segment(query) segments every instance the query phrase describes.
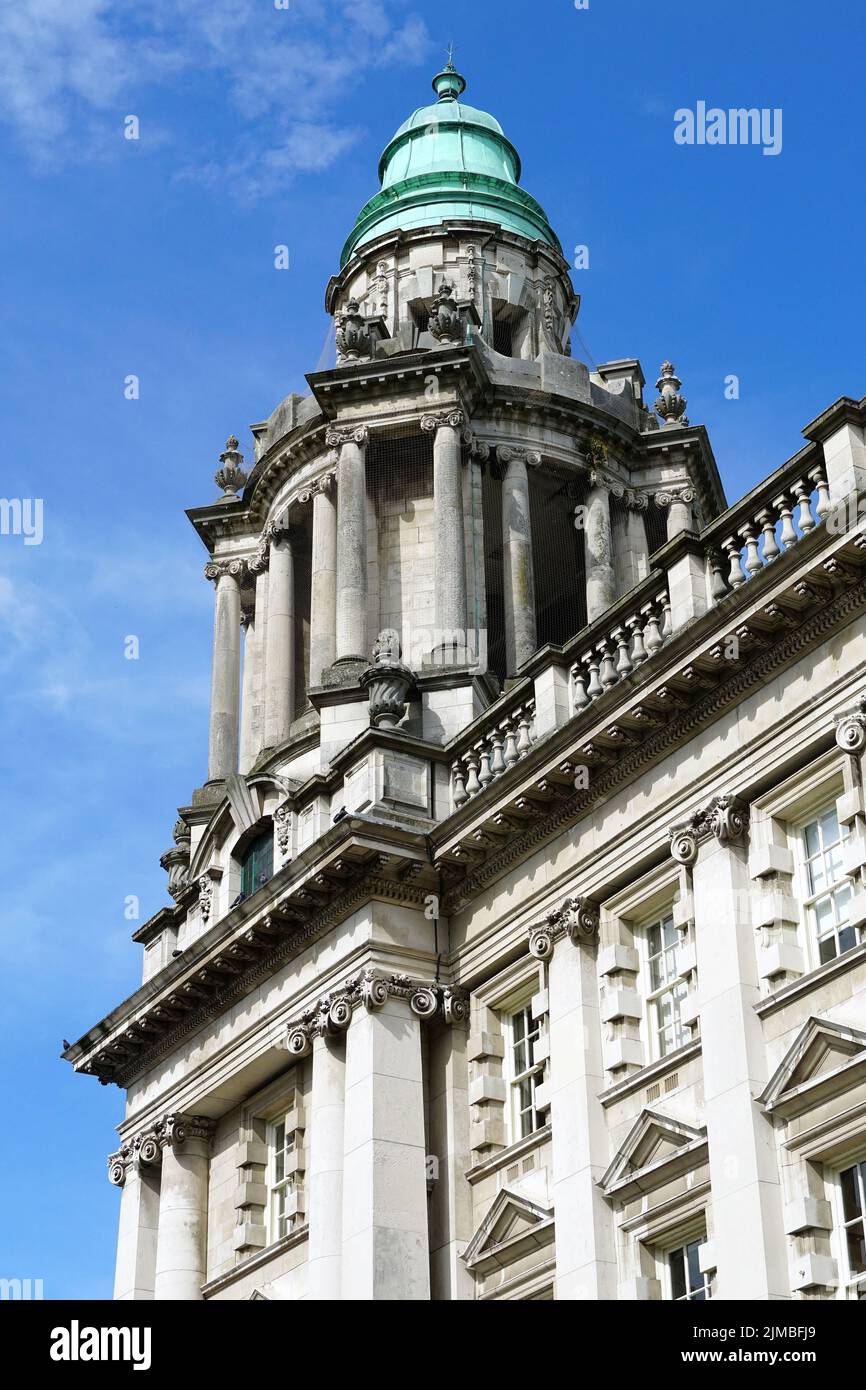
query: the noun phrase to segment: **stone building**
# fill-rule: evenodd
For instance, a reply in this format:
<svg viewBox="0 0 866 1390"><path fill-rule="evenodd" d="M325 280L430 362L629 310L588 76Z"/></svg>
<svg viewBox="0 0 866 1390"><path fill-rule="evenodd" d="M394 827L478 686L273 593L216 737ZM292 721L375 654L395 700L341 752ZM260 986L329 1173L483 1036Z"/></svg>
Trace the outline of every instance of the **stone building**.
<svg viewBox="0 0 866 1390"><path fill-rule="evenodd" d="M229 438L216 479L223 496L188 513L207 551L215 607L208 777L182 808L163 862L171 901L134 934L144 953L143 985L65 1052L75 1069L126 1089L128 1105L108 1174L120 1190L117 1299L854 1299L866 1296L866 803L863 786L866 739L866 524L866 402L842 397L804 429L805 446L729 507L705 429L688 421L675 368L664 363L651 409L636 359L589 368L569 354L578 301L559 242L541 207L520 185L520 158L495 119L461 101L465 83L451 64L433 80L437 99L402 124L380 160L381 190L362 208L325 295L336 333L336 362L254 427L251 465Z"/></svg>

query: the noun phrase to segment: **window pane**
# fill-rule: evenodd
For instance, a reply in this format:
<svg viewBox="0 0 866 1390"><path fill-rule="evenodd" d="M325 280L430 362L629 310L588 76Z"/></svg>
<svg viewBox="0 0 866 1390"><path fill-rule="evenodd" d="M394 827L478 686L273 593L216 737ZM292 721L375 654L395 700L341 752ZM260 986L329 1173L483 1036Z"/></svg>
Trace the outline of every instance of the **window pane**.
<svg viewBox="0 0 866 1390"><path fill-rule="evenodd" d="M842 1193L843 1213L846 1222L851 1221L861 1215L860 1192L857 1180L857 1168L853 1167L842 1172L840 1180Z"/></svg>
<svg viewBox="0 0 866 1390"><path fill-rule="evenodd" d="M656 955L661 949L661 926L657 924L648 929L648 939L650 955Z"/></svg>
<svg viewBox="0 0 866 1390"><path fill-rule="evenodd" d="M854 1226L847 1229L847 1243L849 1268L850 1274L858 1274L866 1272L866 1241L864 1241L863 1223L859 1222Z"/></svg>
<svg viewBox="0 0 866 1390"><path fill-rule="evenodd" d="M686 1287L685 1272L684 1251L680 1249L672 1252L669 1257L671 1278L672 1299L676 1300L684 1298L687 1291Z"/></svg>
<svg viewBox="0 0 866 1390"><path fill-rule="evenodd" d="M823 839L824 846L832 844L839 839L839 828L837 815L834 807L823 814L820 818L820 828Z"/></svg>
<svg viewBox="0 0 866 1390"><path fill-rule="evenodd" d="M836 940L834 935L829 935L821 941L819 948L820 963L823 964L835 958L837 954Z"/></svg>
<svg viewBox="0 0 866 1390"><path fill-rule="evenodd" d="M688 1268L688 1277L690 1292L703 1286L703 1277L699 1267L698 1259L702 1241L690 1242L686 1249Z"/></svg>
<svg viewBox="0 0 866 1390"><path fill-rule="evenodd" d="M812 822L804 828L804 837L806 845L807 856L810 857L818 853L820 847L817 822Z"/></svg>

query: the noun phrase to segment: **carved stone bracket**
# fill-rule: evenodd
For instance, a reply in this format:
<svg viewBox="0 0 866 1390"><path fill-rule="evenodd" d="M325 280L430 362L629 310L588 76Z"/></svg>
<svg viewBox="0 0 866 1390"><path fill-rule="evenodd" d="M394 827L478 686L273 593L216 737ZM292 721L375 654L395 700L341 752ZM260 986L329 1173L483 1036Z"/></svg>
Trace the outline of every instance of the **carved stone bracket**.
<svg viewBox="0 0 866 1390"><path fill-rule="evenodd" d="M532 925L529 929L529 949L531 954L541 960L550 960L558 941L567 937L573 944L588 943L595 938L599 929L599 909L597 904L587 897L575 896L565 900L559 908L549 913L543 922Z"/></svg>
<svg viewBox="0 0 866 1390"><path fill-rule="evenodd" d="M748 833L749 807L743 799L734 795L724 795L713 798L707 806L696 813L685 822L673 827L669 831L671 854L678 863L688 867L695 863L700 843L714 836L723 844L744 840Z"/></svg>

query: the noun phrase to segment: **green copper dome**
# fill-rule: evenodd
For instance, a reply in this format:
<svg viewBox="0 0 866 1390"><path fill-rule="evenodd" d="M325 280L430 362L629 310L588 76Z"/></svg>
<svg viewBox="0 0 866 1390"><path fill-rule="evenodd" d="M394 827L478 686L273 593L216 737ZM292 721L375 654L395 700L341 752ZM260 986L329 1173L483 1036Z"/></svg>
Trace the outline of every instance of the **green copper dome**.
<svg viewBox="0 0 866 1390"><path fill-rule="evenodd" d="M454 219L476 219L490 222L532 240L541 240L561 252L559 242L538 202L518 186L521 172L520 158L495 118L459 100L467 84L450 62L432 81L439 101L419 109L400 126L382 155L379 166L381 189L362 209L341 254L342 266L361 246L394 229L409 230Z"/></svg>

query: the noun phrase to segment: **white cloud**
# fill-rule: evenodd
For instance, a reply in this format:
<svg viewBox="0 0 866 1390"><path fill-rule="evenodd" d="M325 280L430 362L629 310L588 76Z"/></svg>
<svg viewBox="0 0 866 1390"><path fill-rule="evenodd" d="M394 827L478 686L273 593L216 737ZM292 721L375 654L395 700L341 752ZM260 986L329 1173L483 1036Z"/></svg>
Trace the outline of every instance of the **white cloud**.
<svg viewBox="0 0 866 1390"><path fill-rule="evenodd" d="M213 110L213 129L222 129L226 104L237 113L237 134L225 148L212 148L199 165L180 172L209 182L230 179L248 196L270 193L300 173L320 172L340 158L361 133L339 121L340 105L354 98L372 70L419 62L429 49L427 29L420 17L406 14L402 0L292 0L289 10L279 10L261 0L155 0L142 9L119 0L17 0L0 8L0 45L5 57L0 73L0 117L13 127L22 146L37 165L45 169L122 150L122 120L127 113L141 116L149 150L169 139L152 110L152 94L162 88L176 95L195 91L195 116L200 120ZM189 139L176 139L178 149L188 148Z"/></svg>

